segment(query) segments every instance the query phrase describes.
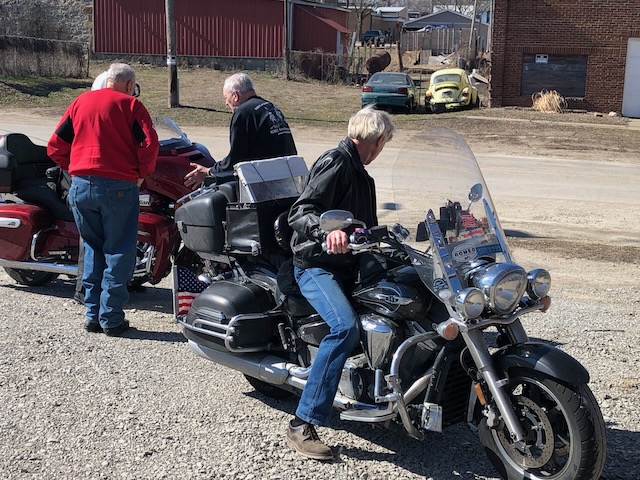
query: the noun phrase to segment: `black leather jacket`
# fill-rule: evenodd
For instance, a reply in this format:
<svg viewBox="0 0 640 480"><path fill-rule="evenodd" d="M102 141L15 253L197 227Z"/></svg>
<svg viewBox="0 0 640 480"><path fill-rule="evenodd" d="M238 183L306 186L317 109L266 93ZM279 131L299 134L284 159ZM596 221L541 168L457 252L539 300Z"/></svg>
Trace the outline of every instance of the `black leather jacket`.
<svg viewBox="0 0 640 480"><path fill-rule="evenodd" d="M356 219L364 221L368 227L377 226L375 184L373 179L366 171L361 161L355 145L351 139L342 140L337 148L324 153L312 166L307 184L303 192L290 209L288 220L294 232L291 241L291 247L294 253L294 264L300 268L321 267L334 271L352 272L357 262L356 256L349 253L343 255L329 254L322 251L322 244L326 235L320 230L319 217L324 211L335 209L349 210Z"/></svg>

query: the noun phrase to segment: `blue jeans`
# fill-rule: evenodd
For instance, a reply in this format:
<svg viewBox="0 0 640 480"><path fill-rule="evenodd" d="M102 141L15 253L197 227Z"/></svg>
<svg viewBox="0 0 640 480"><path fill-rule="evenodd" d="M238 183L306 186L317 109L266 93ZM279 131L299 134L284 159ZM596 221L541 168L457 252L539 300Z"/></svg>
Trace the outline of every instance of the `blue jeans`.
<svg viewBox="0 0 640 480"><path fill-rule="evenodd" d="M305 422L317 425L326 425L332 410L333 401L337 390L343 367L348 357L359 341L358 318L341 286L332 273L321 268L302 269L295 267L294 274L302 294L330 327L330 332L321 342L295 414Z"/></svg>
<svg viewBox="0 0 640 480"><path fill-rule="evenodd" d="M84 257L84 268L82 279L85 291L86 321L92 323L100 323L101 328L111 328L121 325L124 320L123 306L129 299L127 284L133 272L136 256L137 227L139 208L139 191L136 183L93 176L74 177L68 197L79 232L85 244Z"/></svg>

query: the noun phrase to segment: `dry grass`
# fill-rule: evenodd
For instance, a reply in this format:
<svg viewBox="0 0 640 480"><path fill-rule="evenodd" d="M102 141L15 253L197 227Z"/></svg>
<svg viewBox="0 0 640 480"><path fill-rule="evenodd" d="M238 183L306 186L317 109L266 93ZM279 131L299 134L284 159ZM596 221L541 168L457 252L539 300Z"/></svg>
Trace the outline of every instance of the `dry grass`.
<svg viewBox="0 0 640 480"><path fill-rule="evenodd" d="M543 90L532 95L532 108L537 111L548 113L562 113L567 107L567 103L564 97L563 97L555 90L551 91Z"/></svg>
<svg viewBox="0 0 640 480"><path fill-rule="evenodd" d="M507 108L452 112L439 115L425 114L422 107L416 114L394 114L394 120L400 131L408 133L429 126L443 126L452 128L467 138L471 143L483 148L506 148L508 152L516 149L531 153L546 151L598 151L607 153L640 150L640 136L637 131L611 128L591 128L580 124L597 124L602 127L626 125L627 119L619 117L596 117L586 114L566 112L556 118L529 108ZM349 116L360 108L360 85L330 85L298 77L286 82L274 74L265 72L251 72L258 94L279 105L293 127L317 127L318 136L328 130L344 132ZM153 115L163 114L173 117L179 125L227 127L232 113L224 105L221 93L223 81L231 73L207 68L180 68L178 72L181 108L168 109L168 72L166 68L134 64L142 87L141 99ZM25 108L36 113L59 116L73 99L90 87L91 79L8 78L0 76L0 107L8 110ZM108 62L92 62L89 73L94 77L108 67Z"/></svg>

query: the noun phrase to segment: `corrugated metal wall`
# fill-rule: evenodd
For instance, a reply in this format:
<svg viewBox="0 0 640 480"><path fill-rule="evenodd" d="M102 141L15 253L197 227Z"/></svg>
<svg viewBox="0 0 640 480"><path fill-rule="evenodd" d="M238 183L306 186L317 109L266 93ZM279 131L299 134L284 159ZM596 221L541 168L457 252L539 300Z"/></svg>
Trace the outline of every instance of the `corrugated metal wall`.
<svg viewBox="0 0 640 480"><path fill-rule="evenodd" d="M283 27L283 4L281 0L180 0L175 2L176 34L176 55L195 56L276 58L282 56ZM164 9L164 2L156 0L94 0L94 48L96 53L153 54L166 55L166 31Z"/></svg>
<svg viewBox="0 0 640 480"><path fill-rule="evenodd" d="M298 7L294 9L293 22L293 50L306 51L312 51L317 49L321 49L325 52L332 53L336 53L337 39L335 29L317 19L314 15L317 15L317 12L307 10L305 7Z"/></svg>

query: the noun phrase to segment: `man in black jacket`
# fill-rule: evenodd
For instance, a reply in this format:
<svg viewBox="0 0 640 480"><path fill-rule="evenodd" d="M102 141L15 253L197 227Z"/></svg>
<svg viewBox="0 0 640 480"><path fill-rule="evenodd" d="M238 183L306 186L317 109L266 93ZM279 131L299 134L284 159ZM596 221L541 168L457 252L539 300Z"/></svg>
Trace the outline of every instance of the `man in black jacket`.
<svg viewBox="0 0 640 480"><path fill-rule="evenodd" d="M226 78L223 88L225 103L233 112L230 128L230 149L229 154L210 168L194 163L189 164L194 169L186 175L184 184L189 187L194 187L200 184L207 175L217 172L232 171L235 164L242 161L265 159L284 156L297 155L297 150L289 126L282 112L272 103L256 95L253 84L249 76L243 73L238 73Z"/></svg>
<svg viewBox="0 0 640 480"><path fill-rule="evenodd" d="M304 456L319 460L331 460L333 456L330 448L321 442L315 430L315 425L327 425L344 363L360 339L357 316L345 292L353 282L357 274L357 258L348 252L348 236L346 231L335 230L326 234L320 230L319 217L326 210L341 209L350 211L356 219L364 221L368 227L377 226L375 184L365 169L380 153L396 131L389 114L366 106L349 120L347 138L341 141L338 147L323 154L312 167L306 188L290 210L289 223L294 231L291 242L294 258L294 273L301 292L330 327L330 332L321 342L293 420L289 424L286 436L286 443ZM327 252L323 251L322 242L326 243Z"/></svg>

